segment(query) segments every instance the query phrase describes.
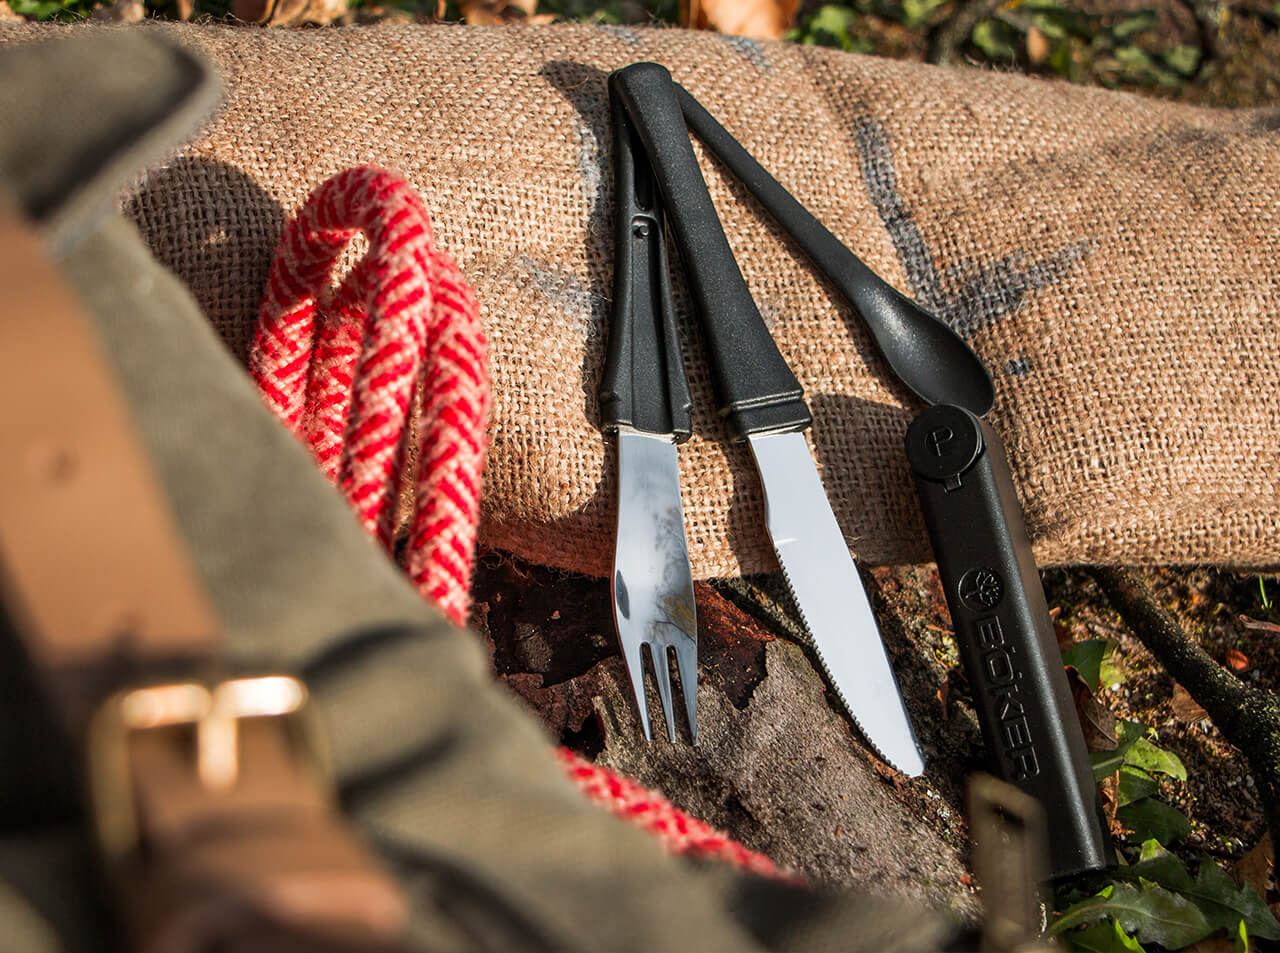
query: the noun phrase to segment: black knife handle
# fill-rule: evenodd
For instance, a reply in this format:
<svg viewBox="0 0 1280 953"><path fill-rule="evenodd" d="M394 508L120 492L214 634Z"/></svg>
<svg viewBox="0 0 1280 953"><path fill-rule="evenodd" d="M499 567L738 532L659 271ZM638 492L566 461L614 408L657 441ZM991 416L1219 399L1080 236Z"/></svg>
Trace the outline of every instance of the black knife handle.
<svg viewBox="0 0 1280 953"><path fill-rule="evenodd" d="M619 101L611 104L615 179L615 257L614 290L605 366L600 385L602 423L607 432L625 424L646 433L675 435L678 442L691 435L691 398L680 350L666 256L663 218L651 167Z"/></svg>
<svg viewBox="0 0 1280 953"><path fill-rule="evenodd" d="M904 327L901 315L924 310L877 275L792 195L683 87L676 85L676 95L688 127L721 162L733 173L858 313L898 378L928 404L957 403L978 414L985 414L993 404L994 390L989 375L956 332L940 320L916 320ZM956 351L970 351L965 367L956 367Z"/></svg>
<svg viewBox="0 0 1280 953"><path fill-rule="evenodd" d="M669 72L656 63L637 63L615 72L610 78L610 92L622 102L652 164L701 323L709 354L715 388L731 439L744 440L750 434L803 429L812 421L802 389L777 347L754 302L726 238L691 144Z"/></svg>
<svg viewBox="0 0 1280 953"><path fill-rule="evenodd" d="M906 447L982 732L996 774L1038 799L1045 808L1049 828L1050 872L1054 879L1111 864L1097 788L1003 448L993 429L966 409L941 404L923 411L908 428Z"/></svg>

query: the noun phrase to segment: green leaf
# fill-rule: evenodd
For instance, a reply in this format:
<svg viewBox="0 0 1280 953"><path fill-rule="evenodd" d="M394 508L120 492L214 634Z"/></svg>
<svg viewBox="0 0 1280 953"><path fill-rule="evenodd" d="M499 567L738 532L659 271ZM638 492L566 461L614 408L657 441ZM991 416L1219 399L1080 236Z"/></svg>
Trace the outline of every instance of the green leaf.
<svg viewBox="0 0 1280 953"><path fill-rule="evenodd" d="M1103 660L1108 651L1108 646L1115 644L1106 639L1091 639L1073 643L1062 655L1064 664L1075 667L1090 689L1095 692L1100 690L1100 671Z"/></svg>
<svg viewBox="0 0 1280 953"><path fill-rule="evenodd" d="M856 13L850 8L833 4L827 4L819 8L804 28L799 31L799 39L806 44L834 46L848 50L854 46L856 39L849 33L856 20Z"/></svg>
<svg viewBox="0 0 1280 953"><path fill-rule="evenodd" d="M1184 782L1188 779L1185 766L1175 754L1157 747L1145 738L1138 738L1127 751L1124 757L1124 764L1137 768L1149 773L1162 773Z"/></svg>
<svg viewBox="0 0 1280 953"><path fill-rule="evenodd" d="M1195 74L1199 66L1202 55L1201 48L1186 44L1179 44L1164 54L1163 60L1166 64L1184 77L1189 77Z"/></svg>
<svg viewBox="0 0 1280 953"><path fill-rule="evenodd" d="M1093 924L1065 934L1061 937L1071 949L1088 953L1145 953L1144 949L1137 940L1125 932L1118 922L1109 918L1104 918Z"/></svg>
<svg viewBox="0 0 1280 953"><path fill-rule="evenodd" d="M1263 899L1248 885L1238 886L1230 876L1209 857L1202 855L1193 896L1213 924L1227 928L1228 935L1240 932L1237 927L1247 927L1247 933L1271 940L1280 940L1280 924Z"/></svg>
<svg viewBox="0 0 1280 953"><path fill-rule="evenodd" d="M925 25L931 18L934 13L949 0L902 0L903 22L905 26L913 29Z"/></svg>
<svg viewBox="0 0 1280 953"><path fill-rule="evenodd" d="M1139 843L1152 839L1164 844L1184 839L1190 834L1190 825L1186 817L1174 808L1155 799L1149 797L1117 809L1117 820L1134 832L1129 838L1130 842Z"/></svg>
<svg viewBox="0 0 1280 953"><path fill-rule="evenodd" d="M1095 779L1100 782L1118 771L1123 764L1129 751L1149 730L1146 725L1135 721L1122 720L1117 722L1117 748L1111 751L1096 752L1091 754L1090 758L1094 771Z"/></svg>
<svg viewBox="0 0 1280 953"><path fill-rule="evenodd" d="M1100 683L1103 687L1110 688L1118 687L1124 681L1125 673L1118 654L1115 651L1116 645L1115 641L1111 641L1111 648L1104 656L1100 669Z"/></svg>
<svg viewBox="0 0 1280 953"><path fill-rule="evenodd" d="M1159 784L1154 777L1145 771L1126 764L1122 766L1119 772L1119 781L1117 791L1117 807L1124 807L1158 792Z"/></svg>
<svg viewBox="0 0 1280 953"><path fill-rule="evenodd" d="M1233 947L1233 953L1250 953L1249 935L1244 920L1241 920L1235 933Z"/></svg>
<svg viewBox="0 0 1280 953"><path fill-rule="evenodd" d="M1137 34L1152 28L1157 24L1157 16L1154 11L1144 10L1125 17L1118 21L1112 28L1111 33L1116 39L1125 40Z"/></svg>
<svg viewBox="0 0 1280 953"><path fill-rule="evenodd" d="M996 61L1011 61L1016 59L1017 53L1012 30L1006 25L993 19L986 19L976 25L971 35L972 41L989 59Z"/></svg>
<svg viewBox="0 0 1280 953"><path fill-rule="evenodd" d="M1087 899L1063 912L1050 928L1051 933L1059 935L1082 924L1093 922L1103 917L1111 917L1126 931L1141 941L1153 943L1176 950L1207 937L1213 930L1202 912L1189 900L1148 881L1140 881L1138 885L1118 883L1094 897Z"/></svg>
<svg viewBox="0 0 1280 953"><path fill-rule="evenodd" d="M1280 925L1261 897L1248 886L1240 886L1210 858L1202 854L1197 875L1194 880L1179 859L1151 839L1142 844L1139 861L1132 866L1117 869L1115 874L1118 878L1134 882L1145 881L1154 883L1191 899L1204 914L1212 927L1238 936L1241 927L1247 927L1246 933L1270 939L1280 939Z"/></svg>

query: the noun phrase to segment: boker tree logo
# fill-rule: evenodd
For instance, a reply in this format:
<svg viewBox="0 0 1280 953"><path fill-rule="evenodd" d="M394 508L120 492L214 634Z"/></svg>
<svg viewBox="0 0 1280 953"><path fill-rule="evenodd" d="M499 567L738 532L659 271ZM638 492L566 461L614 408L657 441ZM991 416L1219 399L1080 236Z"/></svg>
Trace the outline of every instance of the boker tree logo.
<svg viewBox="0 0 1280 953"><path fill-rule="evenodd" d="M961 579L958 588L960 599L965 606L975 612L989 611L998 606L1004 595L1004 583L1000 575L994 570L984 568L968 570Z"/></svg>

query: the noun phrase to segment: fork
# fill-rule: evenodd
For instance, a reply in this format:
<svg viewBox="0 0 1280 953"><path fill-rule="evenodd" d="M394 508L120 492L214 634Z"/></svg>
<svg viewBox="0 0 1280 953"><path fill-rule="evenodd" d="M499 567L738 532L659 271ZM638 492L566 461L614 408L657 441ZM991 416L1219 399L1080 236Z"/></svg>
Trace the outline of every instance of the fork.
<svg viewBox="0 0 1280 953"><path fill-rule="evenodd" d="M695 602L683 520L676 447L691 434L691 398L679 348L667 266L663 220L657 185L646 155L615 95L612 100L616 200L615 215L616 243L614 294L605 367L601 385L601 411L604 432L618 434L618 527L612 587L615 626L647 741L653 738L645 687L646 648L671 743L677 741L670 666L674 658L692 742L696 744L697 639Z"/></svg>

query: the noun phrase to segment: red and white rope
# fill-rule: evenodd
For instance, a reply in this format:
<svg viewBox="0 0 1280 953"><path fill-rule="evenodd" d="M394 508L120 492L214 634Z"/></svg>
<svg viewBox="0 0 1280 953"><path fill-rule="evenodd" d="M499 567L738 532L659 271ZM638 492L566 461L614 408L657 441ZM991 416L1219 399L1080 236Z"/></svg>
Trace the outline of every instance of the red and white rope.
<svg viewBox="0 0 1280 953"><path fill-rule="evenodd" d="M341 172L319 187L286 230L271 270L250 359L250 370L269 407L308 444L321 470L342 489L368 531L389 548L394 540L414 388L420 385L422 426L406 568L419 589L460 626L466 620L484 456L485 418L489 401L485 340L474 293L451 258L436 246L429 219L416 192L401 178L380 168L360 167ZM368 237L369 251L336 291L326 294L338 259L357 232Z"/></svg>
<svg viewBox="0 0 1280 953"><path fill-rule="evenodd" d="M340 486L368 531L389 548L393 545L414 390L420 388L422 428L416 477L414 515L406 551L406 568L421 593L461 626L469 611L489 394L485 341L475 295L450 257L436 246L427 212L413 187L394 173L367 166L345 170L319 186L286 229L271 269L250 358L250 370L269 408L306 443L323 472ZM590 798L655 835L674 853L716 858L761 875L786 877L769 860L678 809L658 794L562 748L556 755L567 775ZM364 233L370 250L334 291L331 274L355 234Z"/></svg>

